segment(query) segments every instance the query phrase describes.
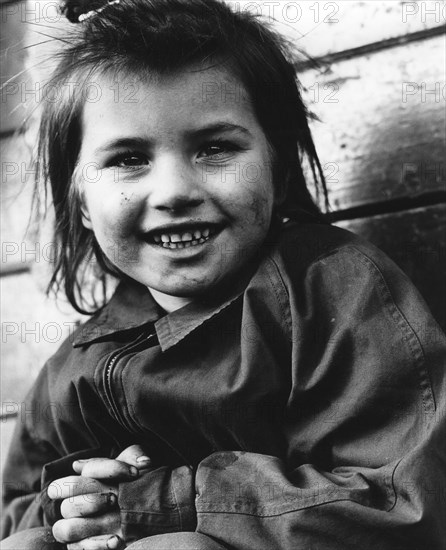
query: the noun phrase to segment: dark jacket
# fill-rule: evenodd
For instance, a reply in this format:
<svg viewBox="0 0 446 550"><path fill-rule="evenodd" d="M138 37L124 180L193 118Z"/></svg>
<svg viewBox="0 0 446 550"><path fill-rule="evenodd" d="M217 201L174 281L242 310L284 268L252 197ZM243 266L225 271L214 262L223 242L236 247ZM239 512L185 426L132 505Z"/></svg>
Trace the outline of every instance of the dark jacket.
<svg viewBox="0 0 446 550"><path fill-rule="evenodd" d="M46 497L45 486L54 479L73 474L71 462L85 456L116 456L123 448L138 442L154 460L152 468L138 479L120 484L119 497L124 533L128 541L159 533L196 529L236 549L325 550L348 549L417 550L446 548L445 339L425 304L404 274L378 250L348 232L325 225L289 223L283 230L278 244L269 248L249 282L233 289L227 297L189 306L164 317L145 287L122 283L109 304L69 338L43 368L22 409L4 476L6 508L5 534L57 520L59 508Z"/></svg>

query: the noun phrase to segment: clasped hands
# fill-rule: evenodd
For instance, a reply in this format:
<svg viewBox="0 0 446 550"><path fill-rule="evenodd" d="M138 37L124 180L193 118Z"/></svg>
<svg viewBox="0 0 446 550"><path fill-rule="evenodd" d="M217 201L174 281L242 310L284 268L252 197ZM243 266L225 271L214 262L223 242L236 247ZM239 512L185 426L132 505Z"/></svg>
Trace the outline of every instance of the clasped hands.
<svg viewBox="0 0 446 550"><path fill-rule="evenodd" d="M61 500L60 510L63 519L56 522L53 527L53 535L56 540L67 545L67 550L120 550L126 547L122 535L120 512L118 505L118 482L135 480L150 464L150 460L144 453L141 447L134 445L124 450L116 459L98 458L75 461L73 465L73 471L78 475L69 476L55 480L48 486L48 496L53 500Z"/></svg>

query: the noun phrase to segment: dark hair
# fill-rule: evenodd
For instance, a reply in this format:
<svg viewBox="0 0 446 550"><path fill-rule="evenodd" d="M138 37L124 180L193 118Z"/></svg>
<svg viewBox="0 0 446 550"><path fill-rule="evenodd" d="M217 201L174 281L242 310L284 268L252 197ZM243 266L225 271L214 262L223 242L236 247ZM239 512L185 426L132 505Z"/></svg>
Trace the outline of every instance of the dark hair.
<svg viewBox="0 0 446 550"><path fill-rule="evenodd" d="M64 10L70 21L76 21L81 13L93 9L101 10L74 27L59 55L59 62L46 89L65 90L56 101L45 101L40 127L38 151L39 171L47 189L50 185L56 218L55 235L57 243L53 275L48 288L57 292L63 287L67 298L77 311L86 313L84 295L85 266L93 260L97 262L96 278L104 285L109 272L121 276L102 253L92 232L81 224L81 196L72 182L80 147L80 118L84 101L80 91L92 75L113 73L118 74L168 73L195 63L223 61L229 65L249 93L259 122L274 152L274 184L284 198L280 214L289 217L308 216L321 221L323 216L311 197L302 166L306 161L310 168L317 195L322 191L328 206L325 181L308 124L309 115L302 100L290 50L285 40L251 13L238 13L219 0L121 0L104 6L104 2L65 2ZM76 82L75 91L66 83ZM99 304L93 300L93 308Z"/></svg>

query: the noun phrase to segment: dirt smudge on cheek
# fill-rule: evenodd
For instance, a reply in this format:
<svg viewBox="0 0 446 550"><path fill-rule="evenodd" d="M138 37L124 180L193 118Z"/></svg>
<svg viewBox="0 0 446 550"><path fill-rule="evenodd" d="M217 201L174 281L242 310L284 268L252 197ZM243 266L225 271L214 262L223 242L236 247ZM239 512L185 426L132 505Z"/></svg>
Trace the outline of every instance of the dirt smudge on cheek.
<svg viewBox="0 0 446 550"><path fill-rule="evenodd" d="M131 196L128 196L125 192L121 192L121 199L120 204L123 206L129 204L131 200Z"/></svg>
<svg viewBox="0 0 446 550"><path fill-rule="evenodd" d="M247 221L249 225L264 226L262 225L267 224L267 218L269 214L269 200L263 193L254 191L251 194L251 199L246 210L247 216Z"/></svg>

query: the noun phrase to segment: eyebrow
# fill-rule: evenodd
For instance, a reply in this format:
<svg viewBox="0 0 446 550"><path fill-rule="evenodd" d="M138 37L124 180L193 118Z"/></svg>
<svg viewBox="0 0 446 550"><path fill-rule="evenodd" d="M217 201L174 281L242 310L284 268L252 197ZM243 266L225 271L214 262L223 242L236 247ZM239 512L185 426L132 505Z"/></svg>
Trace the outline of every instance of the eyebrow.
<svg viewBox="0 0 446 550"><path fill-rule="evenodd" d="M139 148L146 147L148 143L147 139L135 137L125 137L123 138L115 138L105 142L100 146L94 149L95 154L105 153L111 150L122 148Z"/></svg>
<svg viewBox="0 0 446 550"><path fill-rule="evenodd" d="M216 122L208 125L186 133L186 135L190 135L192 137L205 137L216 133L229 132L238 132L250 137L252 137L251 132L246 128L242 126L236 124L224 122Z"/></svg>
<svg viewBox="0 0 446 550"><path fill-rule="evenodd" d="M207 126L191 130L185 132L186 137L190 138L201 139L214 134L226 132L237 132L252 138L251 132L245 127L235 124L224 122L219 122L217 123L213 123ZM122 148L145 148L153 142L149 138L133 137L123 137L121 138L115 138L107 141L94 150L95 154L105 153L111 150Z"/></svg>

